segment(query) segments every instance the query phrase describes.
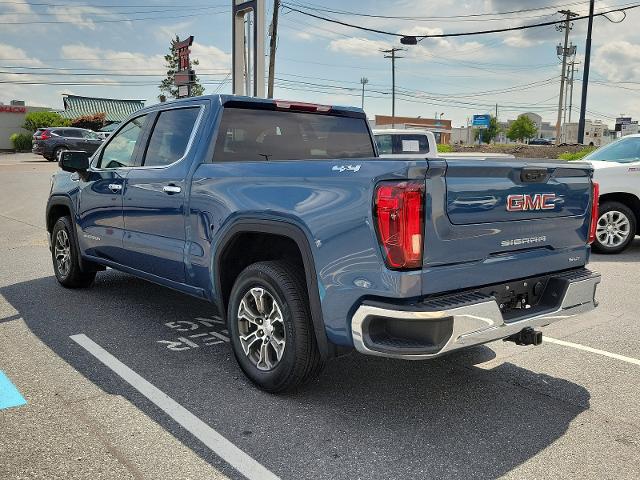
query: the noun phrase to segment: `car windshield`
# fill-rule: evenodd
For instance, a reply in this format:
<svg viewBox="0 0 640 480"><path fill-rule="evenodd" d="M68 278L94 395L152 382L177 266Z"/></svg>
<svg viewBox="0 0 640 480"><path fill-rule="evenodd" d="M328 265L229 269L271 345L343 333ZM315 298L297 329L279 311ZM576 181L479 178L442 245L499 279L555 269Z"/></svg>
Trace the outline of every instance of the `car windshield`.
<svg viewBox="0 0 640 480"><path fill-rule="evenodd" d="M626 137L628 138L623 138L596 150L583 159L587 161L605 161L623 163L627 163L640 161L640 137Z"/></svg>

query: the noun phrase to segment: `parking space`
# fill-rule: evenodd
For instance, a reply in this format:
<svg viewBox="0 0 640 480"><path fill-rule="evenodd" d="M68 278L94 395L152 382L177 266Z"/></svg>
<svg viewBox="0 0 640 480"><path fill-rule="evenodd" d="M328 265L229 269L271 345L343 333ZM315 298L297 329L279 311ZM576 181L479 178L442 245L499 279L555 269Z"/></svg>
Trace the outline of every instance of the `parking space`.
<svg viewBox="0 0 640 480"><path fill-rule="evenodd" d="M527 348L498 342L427 362L398 361L351 354L330 361L320 379L293 393L278 396L261 393L246 380L235 363L225 328L210 304L111 270L99 274L93 289L72 291L60 288L52 274L43 218L49 177L56 167L33 156L0 155L0 174L8 187L0 192L0 367L25 399L26 405L0 410L0 452L12 461L0 462L0 478L36 477L93 478L243 478L267 478L269 474L282 478L577 478L638 478L640 474L640 364L589 350L600 350L635 360L640 359L640 327L637 312L640 252L640 239L623 255L595 258L591 267L603 273L598 311L545 328L544 334L560 341Z"/></svg>

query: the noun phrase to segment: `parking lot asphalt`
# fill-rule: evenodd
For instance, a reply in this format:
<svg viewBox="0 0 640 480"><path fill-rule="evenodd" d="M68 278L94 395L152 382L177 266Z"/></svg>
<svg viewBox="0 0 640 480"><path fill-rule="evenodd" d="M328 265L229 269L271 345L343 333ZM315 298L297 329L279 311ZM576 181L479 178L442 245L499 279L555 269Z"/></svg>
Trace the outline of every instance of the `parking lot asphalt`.
<svg viewBox="0 0 640 480"><path fill-rule="evenodd" d="M0 223L0 367L28 403L0 411L0 478L243 478L228 452L229 445L244 453L235 462L253 462L282 479L516 478L640 478L640 324L638 317L640 238L621 256L593 256L591 268L602 272L598 310L542 329L550 340L537 347L519 347L502 341L426 362L407 362L351 354L330 361L320 379L292 393L276 396L257 391L244 377L235 363L224 328L210 304L111 270L99 274L92 289L71 291L60 287L53 276L43 221L50 176L57 167L31 155L0 154ZM124 378L79 343L77 335L85 336L165 396L155 400L137 383ZM225 442L204 442L207 430L220 435ZM175 411L181 408L189 414L189 423ZM174 403L171 409L161 409L167 397Z"/></svg>

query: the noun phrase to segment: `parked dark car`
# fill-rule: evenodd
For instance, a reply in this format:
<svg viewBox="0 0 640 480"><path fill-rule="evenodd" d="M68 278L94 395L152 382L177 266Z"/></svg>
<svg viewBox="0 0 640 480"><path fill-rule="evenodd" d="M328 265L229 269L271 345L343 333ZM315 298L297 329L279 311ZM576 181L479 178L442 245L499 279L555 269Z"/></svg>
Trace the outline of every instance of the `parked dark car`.
<svg viewBox="0 0 640 480"><path fill-rule="evenodd" d="M529 145L552 145L552 141L548 139L544 138L534 138L529 141Z"/></svg>
<svg viewBox="0 0 640 480"><path fill-rule="evenodd" d="M102 141L96 133L90 130L80 128L64 127L52 127L34 135L34 139L32 149L33 153L41 155L49 161L56 161L61 151L68 150L78 150L85 151L90 154L96 151Z"/></svg>
<svg viewBox="0 0 640 480"><path fill-rule="evenodd" d="M44 128L38 128L34 133L32 137L34 142L39 139L40 139L41 135L47 129L46 127Z"/></svg>

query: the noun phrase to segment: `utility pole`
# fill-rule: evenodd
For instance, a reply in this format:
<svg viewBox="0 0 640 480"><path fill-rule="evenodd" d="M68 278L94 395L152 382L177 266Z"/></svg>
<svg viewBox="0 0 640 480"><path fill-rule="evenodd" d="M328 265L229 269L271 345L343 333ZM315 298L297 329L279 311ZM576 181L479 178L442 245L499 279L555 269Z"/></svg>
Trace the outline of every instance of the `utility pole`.
<svg viewBox="0 0 640 480"><path fill-rule="evenodd" d="M362 85L361 107L363 109L364 109L365 89L365 85L369 82L367 78L366 77L362 77L360 80L360 82Z"/></svg>
<svg viewBox="0 0 640 480"><path fill-rule="evenodd" d="M268 76L268 98L273 98L275 70L275 57L277 45L278 18L280 7L280 0L274 0L273 7L273 12L271 28L270 45L269 71Z"/></svg>
<svg viewBox="0 0 640 480"><path fill-rule="evenodd" d="M566 75L567 57L570 53L568 48L569 32L572 28L571 23L571 18L577 16L577 14L568 10L564 10L557 12L566 16L564 25L557 25L556 29L561 32L564 28L564 46L557 46L557 53L562 55L562 68L560 90L556 128L556 145L560 145L561 126L563 110L564 92Z"/></svg>
<svg viewBox="0 0 640 480"><path fill-rule="evenodd" d="M570 81L569 97L568 118L568 122L571 123L572 106L573 96L574 78L574 74L578 72L575 68L575 66L580 64L580 62L575 62L575 60L571 62L571 73L569 83Z"/></svg>
<svg viewBox="0 0 640 480"><path fill-rule="evenodd" d="M578 144L584 144L585 122L588 84L590 66L591 46L591 42L595 0L590 0L590 4L588 25L585 52L585 62L583 74L581 104L578 132Z"/></svg>
<svg viewBox="0 0 640 480"><path fill-rule="evenodd" d="M391 58L392 70L392 123L394 123L395 115L395 60L404 57L397 56L395 52L405 50L401 48L395 48L395 47L388 50L381 50L382 53L390 54L383 57L386 58Z"/></svg>

